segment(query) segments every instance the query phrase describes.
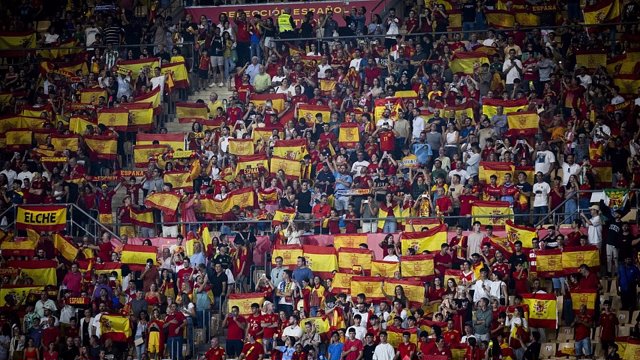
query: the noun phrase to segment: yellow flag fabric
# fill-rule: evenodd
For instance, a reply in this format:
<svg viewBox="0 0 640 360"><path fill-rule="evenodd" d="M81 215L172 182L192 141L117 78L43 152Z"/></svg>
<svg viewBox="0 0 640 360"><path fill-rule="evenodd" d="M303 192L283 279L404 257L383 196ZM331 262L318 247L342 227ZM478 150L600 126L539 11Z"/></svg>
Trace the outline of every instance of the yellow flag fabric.
<svg viewBox="0 0 640 360"><path fill-rule="evenodd" d="M118 61L117 65L117 72L120 74L130 75L133 80L136 80L144 68L149 68L149 74L154 74L154 69L160 66L160 58L146 58L148 59L126 60L122 60Z"/></svg>
<svg viewBox="0 0 640 360"><path fill-rule="evenodd" d="M185 142L184 144L185 135L186 134L182 133L156 134L136 133L136 145L153 145L153 142L157 140L160 145L170 146L172 150L176 151L185 149Z"/></svg>
<svg viewBox="0 0 640 360"><path fill-rule="evenodd" d="M239 308L239 313L242 315L247 315L251 314L251 305L254 303L258 303L261 307L264 302L264 293L260 292L258 293L230 294L228 298L228 307L227 312L230 313L233 307L236 306Z"/></svg>
<svg viewBox="0 0 640 360"><path fill-rule="evenodd" d="M36 47L36 31L29 31L25 32L0 32L0 50L18 50Z"/></svg>
<svg viewBox="0 0 640 360"><path fill-rule="evenodd" d="M636 94L639 87L640 89L640 76L637 74L631 74L627 75L623 74L615 75L613 81L614 85L618 86L620 90L620 94L627 95Z"/></svg>
<svg viewBox="0 0 640 360"><path fill-rule="evenodd" d="M324 105L298 104L296 110L296 119L304 118L308 124L315 123L319 123L316 121L318 113L320 115L323 123L329 123L330 121L331 110L328 106Z"/></svg>
<svg viewBox="0 0 640 360"><path fill-rule="evenodd" d="M592 70L596 69L601 66L607 67L607 53L603 52L580 51L576 53L576 66L580 67L583 66L587 68Z"/></svg>
<svg viewBox="0 0 640 360"><path fill-rule="evenodd" d="M267 142L274 133L274 131L279 135L279 139L284 137L284 129L280 126L267 126L253 129L252 134L252 139L256 144L260 141Z"/></svg>
<svg viewBox="0 0 640 360"><path fill-rule="evenodd" d="M100 88L86 88L81 90L80 91L80 103L85 104L97 104L101 96L107 101L107 90Z"/></svg>
<svg viewBox="0 0 640 360"><path fill-rule="evenodd" d="M176 105L176 116L178 119L185 118L194 118L203 120L208 119L208 106L204 103L195 103L178 102Z"/></svg>
<svg viewBox="0 0 640 360"><path fill-rule="evenodd" d="M279 257L283 258L283 266L292 269L296 267L298 257L305 256L301 245L277 245L273 247L272 258L272 265L275 265L275 259Z"/></svg>
<svg viewBox="0 0 640 360"><path fill-rule="evenodd" d="M255 151L254 146L254 142L250 139L229 139L229 146L228 148L229 154L236 155L253 155Z"/></svg>
<svg viewBox="0 0 640 360"><path fill-rule="evenodd" d="M348 248L342 247L338 253L338 266L340 272L348 272L352 271L354 267L359 267L367 274L371 273L372 265L373 252L367 249L353 248Z"/></svg>
<svg viewBox="0 0 640 360"><path fill-rule="evenodd" d="M172 214L176 212L178 206L180 201L180 197L178 194L171 192L157 192L148 196L145 200L145 206L158 209L166 212Z"/></svg>
<svg viewBox="0 0 640 360"><path fill-rule="evenodd" d="M435 273L434 260L434 255L423 255L403 256L401 263L401 273L403 278L412 277L424 277L432 275ZM440 274L441 276L445 274Z"/></svg>
<svg viewBox="0 0 640 360"><path fill-rule="evenodd" d="M0 307L3 307L7 305L5 298L10 295L16 300L16 305L22 306L31 293L38 293L43 291L43 286L12 285L5 285L0 288Z"/></svg>
<svg viewBox="0 0 640 360"><path fill-rule="evenodd" d="M283 170L285 176L289 179L293 179L297 180L300 179L302 167L300 161L292 160L277 157L273 156L270 161L270 167L269 165L271 175L273 176L277 175L279 170Z"/></svg>
<svg viewBox="0 0 640 360"><path fill-rule="evenodd" d="M512 164L504 162L493 162L481 161L479 165L479 181L489 184L490 182L490 178L493 174L497 176L497 183L499 184L504 181L504 174L514 174L514 167Z"/></svg>
<svg viewBox="0 0 640 360"><path fill-rule="evenodd" d="M95 126L93 127L97 126L97 122L93 122L85 118L77 116L74 116L70 118L70 120L69 129L72 133L82 135L80 134L84 134L86 130L88 125Z"/></svg>
<svg viewBox="0 0 640 360"><path fill-rule="evenodd" d="M355 123L342 123L339 127L339 132L338 141L340 146L348 148L355 148L356 144L360 143L360 133L358 125Z"/></svg>
<svg viewBox="0 0 640 360"><path fill-rule="evenodd" d="M528 305L529 313L528 326L536 328L557 328L557 299L555 294L522 294L523 304Z"/></svg>
<svg viewBox="0 0 640 360"><path fill-rule="evenodd" d="M105 159L112 160L116 159L117 155L117 138L110 136L95 135L93 136L84 136L85 143L89 149L92 154L96 157L100 159Z"/></svg>
<svg viewBox="0 0 640 360"><path fill-rule="evenodd" d="M489 64L489 60L486 54L479 52L457 52L453 54L450 63L450 67L452 72L456 73L460 73L468 75L472 75L474 72L474 68L481 66L483 64Z"/></svg>
<svg viewBox="0 0 640 360"><path fill-rule="evenodd" d="M121 108L112 108L110 109L103 109L98 112L98 124L102 124L109 128L113 128L119 131L126 131L129 121L129 113L127 109Z"/></svg>
<svg viewBox="0 0 640 360"><path fill-rule="evenodd" d="M18 268L22 274L32 279L34 285L46 286L45 285L57 284L57 278L56 269L58 265L56 261L52 260L42 260L38 261L10 261L6 263L9 268Z"/></svg>
<svg viewBox="0 0 640 360"><path fill-rule="evenodd" d="M110 339L115 342L125 342L132 336L132 331L130 321L128 316L118 315L103 315L100 317L101 333L101 339Z"/></svg>
<svg viewBox="0 0 640 360"><path fill-rule="evenodd" d="M51 134L51 143L56 151L62 151L68 149L74 152L78 151L79 141L79 137L75 135L71 135Z"/></svg>
<svg viewBox="0 0 640 360"><path fill-rule="evenodd" d="M512 113L527 110L529 103L528 99L524 98L522 99L511 100L493 99L483 99L482 114L486 115L490 118L497 114L497 107L502 105L504 114Z"/></svg>
<svg viewBox="0 0 640 360"><path fill-rule="evenodd" d="M330 329L330 325L328 319L325 317L310 317L308 318L302 319L300 322L300 327L304 328L307 325L305 324L310 322L312 324L312 328L315 328L315 331L319 334L323 334L328 333Z"/></svg>
<svg viewBox="0 0 640 360"><path fill-rule="evenodd" d="M400 273L400 263L391 261L375 260L371 262L371 276L377 277L375 276L386 278L391 278L395 277L396 273Z"/></svg>
<svg viewBox="0 0 640 360"><path fill-rule="evenodd" d="M6 142L6 146L14 148L30 147L32 145L33 137L33 131L29 130L12 130L5 133Z"/></svg>
<svg viewBox="0 0 640 360"><path fill-rule="evenodd" d="M510 203L505 201L477 201L472 206L471 214L474 218L474 221L478 221L483 225L504 225L507 219L513 219L513 208L511 208Z"/></svg>
<svg viewBox="0 0 640 360"><path fill-rule="evenodd" d="M236 176L242 174L252 174L257 175L261 172L268 171L269 167L269 162L267 156L263 154L256 155L238 156L236 166L235 172Z"/></svg>
<svg viewBox="0 0 640 360"><path fill-rule="evenodd" d="M352 276L350 286L351 284L350 294L355 295L361 294L366 294L366 297L372 301L382 301L386 298L382 290L382 285L381 278L376 276Z"/></svg>
<svg viewBox="0 0 640 360"><path fill-rule="evenodd" d="M149 209L150 210L139 210L132 207L130 209L130 216L132 224L139 226L151 228L154 227L154 220L153 211Z"/></svg>
<svg viewBox="0 0 640 360"><path fill-rule="evenodd" d="M166 171L163 175L163 182L172 184L172 190L179 190L192 191L193 187L193 182L191 179L191 175L190 171Z"/></svg>
<svg viewBox="0 0 640 360"><path fill-rule="evenodd" d="M355 275L344 273L339 272L334 274L332 283L333 289L333 293L350 293L351 289L351 278Z"/></svg>
<svg viewBox="0 0 640 360"><path fill-rule="evenodd" d="M302 160L304 156L308 154L307 140L303 139L294 139L290 140L277 140L274 145L272 154L273 156L285 159L298 161Z"/></svg>
<svg viewBox="0 0 640 360"><path fill-rule="evenodd" d="M407 329L399 328L392 326L388 326L386 330L387 334L387 342L395 348L403 342L403 332L410 332L410 337L409 342L417 345L418 341L417 329L413 328L414 329Z"/></svg>
<svg viewBox="0 0 640 360"><path fill-rule="evenodd" d="M331 92L337 85L337 81L333 80L321 79L319 81L319 86L321 91L324 92Z"/></svg>
<svg viewBox="0 0 640 360"><path fill-rule="evenodd" d="M200 199L200 213L206 218L210 220L222 218L223 215L229 213L235 205L242 209L255 207L255 195L252 188L244 188L235 190L229 193L226 199L222 200L217 200L209 197Z"/></svg>
<svg viewBox="0 0 640 360"><path fill-rule="evenodd" d="M578 272L579 265L585 264L591 268L600 266L599 253L597 246L588 245L588 246L564 247L562 255L562 266L567 273L573 273Z"/></svg>
<svg viewBox="0 0 640 360"><path fill-rule="evenodd" d="M585 6L583 11L584 17L584 24L590 25L604 23L609 19L613 17L619 16L619 0L604 0L600 1L594 2L594 4Z"/></svg>
<svg viewBox="0 0 640 360"><path fill-rule="evenodd" d="M335 248L309 245L304 245L303 248L304 255L307 260L307 265L313 272L318 274L322 277L326 277L331 276L332 272L338 270L338 262Z"/></svg>
<svg viewBox="0 0 640 360"><path fill-rule="evenodd" d="M37 243L37 239L24 239L26 240L16 241L3 240L0 244L0 249L4 257L18 256L22 256L33 257L35 254L35 250Z"/></svg>
<svg viewBox="0 0 640 360"><path fill-rule="evenodd" d="M508 128L516 135L527 136L534 135L538 132L539 126L539 116L536 111L526 112L507 113Z"/></svg>
<svg viewBox="0 0 640 360"><path fill-rule="evenodd" d="M342 248L359 248L360 244L367 244L367 234L336 234L334 237L334 246L338 251Z"/></svg>
<svg viewBox="0 0 640 360"><path fill-rule="evenodd" d="M532 240L538 236L536 229L529 227L514 224L510 219L505 222L505 230L510 243L514 243L521 240L523 248L529 248L529 249L533 247Z"/></svg>
<svg viewBox="0 0 640 360"><path fill-rule="evenodd" d="M121 254L121 262L127 264L139 264L143 265L146 264L147 260L151 259L155 265L158 254L158 248L154 246L136 245L128 245L124 245Z"/></svg>
<svg viewBox="0 0 640 360"><path fill-rule="evenodd" d="M67 209L65 205L40 205L38 206L18 206L16 213L16 228L20 230L25 230L30 229L40 231L61 231L65 229L67 217Z"/></svg>
<svg viewBox="0 0 640 360"><path fill-rule="evenodd" d="M411 305L412 306L421 307L424 302L425 296L425 289L424 284L421 280L415 279L411 280L407 279L401 279L389 278L384 281L384 289L387 294L395 294L395 289L397 286L401 286Z"/></svg>
<svg viewBox="0 0 640 360"><path fill-rule="evenodd" d="M162 66L161 73L165 75L171 73L172 75L172 79L174 84L174 88L181 89L189 87L189 76L184 61L180 62L172 62L168 64Z"/></svg>
<svg viewBox="0 0 640 360"><path fill-rule="evenodd" d="M133 151L134 155L134 162L136 167L143 168L147 168L150 159L156 159L166 151L167 151L168 147L164 145L134 145Z"/></svg>
<svg viewBox="0 0 640 360"><path fill-rule="evenodd" d="M572 305L572 309L574 312L578 312L583 304L585 305L588 312L593 315L594 311L595 311L596 299L598 295L595 291L590 292L586 291L572 291L571 294Z"/></svg>
<svg viewBox="0 0 640 360"><path fill-rule="evenodd" d="M515 24L515 15L513 12L504 10L492 10L490 11L485 11L485 15L487 22L490 27L497 28L513 28Z"/></svg>
<svg viewBox="0 0 640 360"><path fill-rule="evenodd" d="M128 129L129 131L142 130L150 130L153 128L154 122L153 118L154 114L154 110L151 104L140 104L133 103L122 106L122 107L127 109L129 113L129 122Z"/></svg>
<svg viewBox="0 0 640 360"><path fill-rule="evenodd" d="M622 360L634 360L640 358L640 340L632 338L627 338L626 342L623 350L621 345L618 352L621 356ZM616 343L620 345L619 339L616 339Z"/></svg>
<svg viewBox="0 0 640 360"><path fill-rule="evenodd" d="M540 17L536 14L530 12L524 11L518 11L516 12L515 13L515 21L519 24L524 27L533 27L540 26Z"/></svg>
<svg viewBox="0 0 640 360"><path fill-rule="evenodd" d="M404 232L401 236L401 250L403 254L407 253L409 248L414 248L418 254L419 254L426 250L433 252L440 251L442 243L447 243L447 226L443 224L422 232Z"/></svg>
<svg viewBox="0 0 640 360"><path fill-rule="evenodd" d="M58 253L62 256L68 261L74 261L79 253L79 250L71 240L66 238L56 232L53 236L53 240L54 246Z"/></svg>
<svg viewBox="0 0 640 360"><path fill-rule="evenodd" d="M162 99L162 95L160 92L160 87L156 87L156 88L152 90L148 93L134 99L134 103L141 104L151 104L151 105L154 109L159 107Z"/></svg>
<svg viewBox="0 0 640 360"><path fill-rule="evenodd" d="M562 251L558 249L554 249L552 250L536 250L536 273L538 277L549 278L563 273L562 260Z"/></svg>
<svg viewBox="0 0 640 360"><path fill-rule="evenodd" d="M256 108L263 108L266 106L267 102L271 102L272 108L278 112L283 112L286 99L286 94L251 94L249 100L252 104L253 102Z"/></svg>

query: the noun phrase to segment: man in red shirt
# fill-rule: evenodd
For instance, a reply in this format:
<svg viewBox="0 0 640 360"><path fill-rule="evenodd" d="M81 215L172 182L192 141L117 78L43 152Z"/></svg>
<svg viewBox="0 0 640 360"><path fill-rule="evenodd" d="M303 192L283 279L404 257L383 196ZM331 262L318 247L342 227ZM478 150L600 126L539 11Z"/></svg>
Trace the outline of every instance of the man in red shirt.
<svg viewBox="0 0 640 360"><path fill-rule="evenodd" d="M403 341L400 345L399 343L396 354L396 358L399 360L409 360L413 359L413 357L416 351L416 345L410 342L410 338L411 334L406 330L403 334Z"/></svg>
<svg viewBox="0 0 640 360"><path fill-rule="evenodd" d="M68 291L70 291L72 296L80 296L81 291L82 275L78 270L78 265L79 264L75 263L71 265L71 271L66 274L61 284L66 287Z"/></svg>
<svg viewBox="0 0 640 360"><path fill-rule="evenodd" d="M217 337L213 337L210 342L210 348L204 355L205 359L208 360L225 360L225 352L224 348L219 345L219 341Z"/></svg>
<svg viewBox="0 0 640 360"><path fill-rule="evenodd" d="M237 358L240 360L260 360L263 358L264 354L263 346L259 343L250 335L247 336L247 341L242 348L241 355Z"/></svg>
<svg viewBox="0 0 640 360"><path fill-rule="evenodd" d="M615 343L616 332L616 328L619 323L618 318L615 313L610 310L611 304L610 300L603 301L603 310L601 314L599 319L601 328L600 337L603 350L604 354L608 354L608 350L611 345Z"/></svg>
<svg viewBox="0 0 640 360"><path fill-rule="evenodd" d="M372 137L378 136L380 145L380 151L392 153L395 148L395 142L397 131L389 126L390 125L384 122L372 135Z"/></svg>
<svg viewBox="0 0 640 360"><path fill-rule="evenodd" d="M343 360L356 360L361 358L363 350L363 344L361 340L355 339L356 332L354 328L350 328L348 332L348 339L346 339L343 346L342 357Z"/></svg>
<svg viewBox="0 0 640 360"><path fill-rule="evenodd" d="M588 265L582 263L579 268L579 272L582 277L579 282L579 286L580 290L585 291L598 291L601 285L600 284L597 274L589 269Z"/></svg>
<svg viewBox="0 0 640 360"><path fill-rule="evenodd" d="M592 349L590 336L593 325L592 317L587 312L586 305L582 304L573 324L575 336L575 353L578 359L591 357L591 349Z"/></svg>
<svg viewBox="0 0 640 360"><path fill-rule="evenodd" d="M265 312L262 316L260 325L263 331L263 342L265 353L270 352L273 347L273 341L274 335L278 333L279 325L279 316L273 312L274 305L271 303L265 303Z"/></svg>
<svg viewBox="0 0 640 360"><path fill-rule="evenodd" d="M434 256L434 262L436 274L438 276L443 276L447 268L451 268L452 264L452 258L449 252L449 245L444 242L441 246L441 251Z"/></svg>
<svg viewBox="0 0 640 360"><path fill-rule="evenodd" d="M169 306L169 310L163 326L166 332L168 338L167 342L170 352L170 357L175 360L182 360L183 356L182 349L184 340L183 331L187 323L184 315L181 311L177 311L177 305L174 303Z"/></svg>
<svg viewBox="0 0 640 360"><path fill-rule="evenodd" d="M443 337L438 337L435 341L435 346L431 347L430 352L424 355L432 356L434 355L437 356L445 356L450 359L452 359L452 355L451 351L445 342ZM422 359L426 360L426 356ZM457 341L459 342L459 338Z"/></svg>
<svg viewBox="0 0 640 360"><path fill-rule="evenodd" d="M247 323L247 327L245 331L245 337L250 336L257 340L263 339L263 334L264 332L261 326L262 316L260 311L260 307L258 303L253 303L251 306L251 314L246 319Z"/></svg>
<svg viewBox="0 0 640 360"><path fill-rule="evenodd" d="M447 321L447 328L444 332L443 331L442 338L447 346L451 346L452 344L456 344L460 343L461 337L460 332L454 328L454 321L455 320L451 319Z"/></svg>
<svg viewBox="0 0 640 360"><path fill-rule="evenodd" d="M239 306L233 306L231 312L225 317L222 326L228 328L226 347L228 355L228 358L237 358L243 349L243 341L245 329L247 328L247 320L239 314Z"/></svg>

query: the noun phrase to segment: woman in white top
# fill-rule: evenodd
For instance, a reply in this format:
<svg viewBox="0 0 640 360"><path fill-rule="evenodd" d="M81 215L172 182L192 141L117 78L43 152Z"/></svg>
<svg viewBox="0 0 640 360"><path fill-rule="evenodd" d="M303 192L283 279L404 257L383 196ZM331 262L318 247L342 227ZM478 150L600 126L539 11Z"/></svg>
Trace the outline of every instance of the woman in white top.
<svg viewBox="0 0 640 360"><path fill-rule="evenodd" d="M214 198L216 200L225 200L228 196L227 189L225 185L221 186L220 193L216 194Z"/></svg>
<svg viewBox="0 0 640 360"><path fill-rule="evenodd" d="M377 77L373 79L373 84L370 90L371 95L374 99L384 93L384 90L381 85L378 77Z"/></svg>
<svg viewBox="0 0 640 360"><path fill-rule="evenodd" d="M450 159L454 154L458 153L459 143L459 133L452 122L447 123L447 128L445 134L443 135L444 139L446 154Z"/></svg>
<svg viewBox="0 0 640 360"><path fill-rule="evenodd" d="M489 285L490 290L489 294L493 299L497 299L500 305L507 305L508 296L507 293L507 287L504 281L500 280L497 273L493 272L491 276L491 282Z"/></svg>
<svg viewBox="0 0 640 360"><path fill-rule="evenodd" d="M276 94L285 94L288 96L286 97L291 97L295 95L295 89L294 87L290 85L289 80L285 78L285 79L282 80L282 84L276 88Z"/></svg>

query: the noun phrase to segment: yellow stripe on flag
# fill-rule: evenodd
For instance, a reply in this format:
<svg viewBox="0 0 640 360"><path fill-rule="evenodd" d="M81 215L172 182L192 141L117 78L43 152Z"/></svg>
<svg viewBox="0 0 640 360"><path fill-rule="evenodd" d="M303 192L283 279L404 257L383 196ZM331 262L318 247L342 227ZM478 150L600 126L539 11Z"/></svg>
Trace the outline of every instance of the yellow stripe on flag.
<svg viewBox="0 0 640 360"><path fill-rule="evenodd" d="M276 157L292 160L298 161L302 160L304 156L308 154L307 143L305 139L295 139L291 140L277 140L274 145L272 155Z"/></svg>
<svg viewBox="0 0 640 360"><path fill-rule="evenodd" d="M110 339L115 342L125 342L131 337L132 333L130 321L128 316L114 315L105 315L100 316L101 334L101 339Z"/></svg>
<svg viewBox="0 0 640 360"><path fill-rule="evenodd" d="M554 277L559 274L563 274L562 259L562 251L558 249L554 249L550 250L536 250L536 273L538 277L543 277L545 278Z"/></svg>
<svg viewBox="0 0 640 360"><path fill-rule="evenodd" d="M576 52L576 66L579 67L583 66L588 69L596 69L601 66L606 67L607 65L607 54L603 52L589 52L583 51L585 52Z"/></svg>
<svg viewBox="0 0 640 360"><path fill-rule="evenodd" d="M426 250L431 252L440 251L442 243L447 243L447 234L446 225L443 224L423 232L404 232L401 236L401 250L403 254L407 253L409 248L415 249L417 254L419 254Z"/></svg>
<svg viewBox="0 0 640 360"><path fill-rule="evenodd" d="M355 123L342 123L339 127L339 132L338 141L341 146L348 148L355 148L356 144L360 142L360 133L358 125Z"/></svg>
<svg viewBox="0 0 640 360"><path fill-rule="evenodd" d="M194 118L203 120L208 119L208 106L204 103L193 103L178 102L176 105L176 116L178 119L185 118Z"/></svg>
<svg viewBox="0 0 640 360"><path fill-rule="evenodd" d="M334 271L338 271L338 262L335 248L309 245L304 245L303 248L304 255L307 261L307 265L314 273L318 273L328 277Z"/></svg>
<svg viewBox="0 0 640 360"><path fill-rule="evenodd" d="M523 304L527 305L529 309L529 313L528 326L536 328L557 328L557 299L555 294L521 294L523 299Z"/></svg>
<svg viewBox="0 0 640 360"><path fill-rule="evenodd" d="M401 263L401 273L403 278L410 277L424 277L432 275L435 273L434 260L434 255L414 255L412 256L403 256ZM445 274L440 274L441 276Z"/></svg>
<svg viewBox="0 0 640 360"><path fill-rule="evenodd" d="M60 231L65 229L67 217L67 209L65 205L41 205L37 206L18 206L16 213L16 228L20 230L30 229L40 231Z"/></svg>
<svg viewBox="0 0 640 360"><path fill-rule="evenodd" d="M338 251L342 248L359 248L360 244L367 244L367 234L336 234L334 237L334 246Z"/></svg>
<svg viewBox="0 0 640 360"><path fill-rule="evenodd" d="M300 179L302 167L300 161L292 160L276 157L272 157L270 161L270 167L269 165L271 175L275 176L278 175L278 171L281 170L283 171L285 176L289 179Z"/></svg>
<svg viewBox="0 0 640 360"><path fill-rule="evenodd" d="M359 294L365 294L367 298L373 301L382 301L386 298L382 290L382 285L381 278L372 276L368 277L364 276L352 276L350 284L351 286L350 293L352 296L356 296Z"/></svg>
<svg viewBox="0 0 640 360"><path fill-rule="evenodd" d="M228 298L228 307L227 312L230 313L233 307L236 306L239 308L239 313L242 315L247 315L251 314L251 305L254 303L258 303L261 307L264 302L264 293L261 292L259 293L230 294Z"/></svg>
<svg viewBox="0 0 640 360"><path fill-rule="evenodd" d="M467 75L471 75L474 73L474 69L484 64L489 64L488 58L486 54L479 52L457 52L453 54L450 63L450 67L452 72L457 73L462 73Z"/></svg>
<svg viewBox="0 0 640 360"><path fill-rule="evenodd" d="M30 130L12 130L5 133L6 141L6 146L17 147L23 147L32 145L33 137L33 132Z"/></svg>
<svg viewBox="0 0 640 360"><path fill-rule="evenodd" d="M524 112L508 113L507 116L508 126L509 130L515 131L517 135L534 135L538 132L539 126L539 115L534 111L529 112Z"/></svg>
<svg viewBox="0 0 640 360"><path fill-rule="evenodd" d="M171 214L175 213L179 204L180 200L180 196L178 194L171 192L157 192L148 196L145 200L145 206L148 207L156 208L160 210L165 211Z"/></svg>
<svg viewBox="0 0 640 360"><path fill-rule="evenodd" d="M230 155L253 155L255 151L254 146L254 142L250 139L229 139L229 146L228 150Z"/></svg>
<svg viewBox="0 0 640 360"><path fill-rule="evenodd" d="M400 272L400 262L389 261L375 260L371 262L371 276L377 277L388 278L392 278L396 276L396 274Z"/></svg>
<svg viewBox="0 0 640 360"><path fill-rule="evenodd" d="M41 260L39 261L11 261L7 262L7 267L20 269L20 271L23 275L32 279L34 285L43 285L41 286L57 284L57 277L56 270L58 263L53 260Z"/></svg>
<svg viewBox="0 0 640 360"><path fill-rule="evenodd" d="M292 269L297 266L297 261L298 257L303 257L304 253L301 245L277 245L273 247L272 258L272 264L275 265L276 258L281 257L283 260L283 266Z"/></svg>
<svg viewBox="0 0 640 360"><path fill-rule="evenodd" d="M152 260L155 265L158 253L157 247L153 246L137 245L124 245L122 250L121 257L121 262L127 264L138 264L142 265L146 264L148 259Z"/></svg>
<svg viewBox="0 0 640 360"><path fill-rule="evenodd" d="M110 136L93 135L95 136L84 136L85 143L89 149L97 158L102 159L114 160L117 156L117 138Z"/></svg>
<svg viewBox="0 0 640 360"><path fill-rule="evenodd" d="M112 128L119 131L126 131L128 126L129 120L129 113L126 109L122 108L114 108L112 109L106 109L99 111L97 116L98 124L102 124L108 128Z"/></svg>
<svg viewBox="0 0 640 360"><path fill-rule="evenodd" d="M509 203L504 201L477 201L472 205L471 214L474 218L474 221L478 221L483 225L504 225L507 220L513 218L513 208L511 208Z"/></svg>
<svg viewBox="0 0 640 360"><path fill-rule="evenodd" d="M71 240L64 237L57 233L53 235L53 241L55 249L68 261L74 261L79 253L79 250Z"/></svg>
<svg viewBox="0 0 640 360"><path fill-rule="evenodd" d="M306 323L312 323L312 328L316 332L321 335L329 332L330 326L328 319L325 317L311 317L309 318L305 318L300 321L300 327L304 328L306 325Z"/></svg>
<svg viewBox="0 0 640 360"><path fill-rule="evenodd" d="M352 271L354 267L358 267L366 273L370 273L372 268L372 264L373 252L367 249L353 248L346 248L342 247L338 253L338 263L339 271L344 272L348 272Z"/></svg>

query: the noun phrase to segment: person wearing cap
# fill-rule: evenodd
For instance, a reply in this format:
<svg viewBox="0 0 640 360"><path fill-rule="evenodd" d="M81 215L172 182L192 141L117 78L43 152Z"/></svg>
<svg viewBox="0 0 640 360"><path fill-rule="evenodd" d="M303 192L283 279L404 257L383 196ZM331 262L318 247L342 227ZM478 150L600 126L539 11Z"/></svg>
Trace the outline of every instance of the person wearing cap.
<svg viewBox="0 0 640 360"><path fill-rule="evenodd" d="M587 216L582 212L579 213L583 221L588 227L588 239L590 245L595 245L600 249L602 242L602 221L600 217L600 207L597 205L593 205L589 207L591 218L587 218Z"/></svg>

